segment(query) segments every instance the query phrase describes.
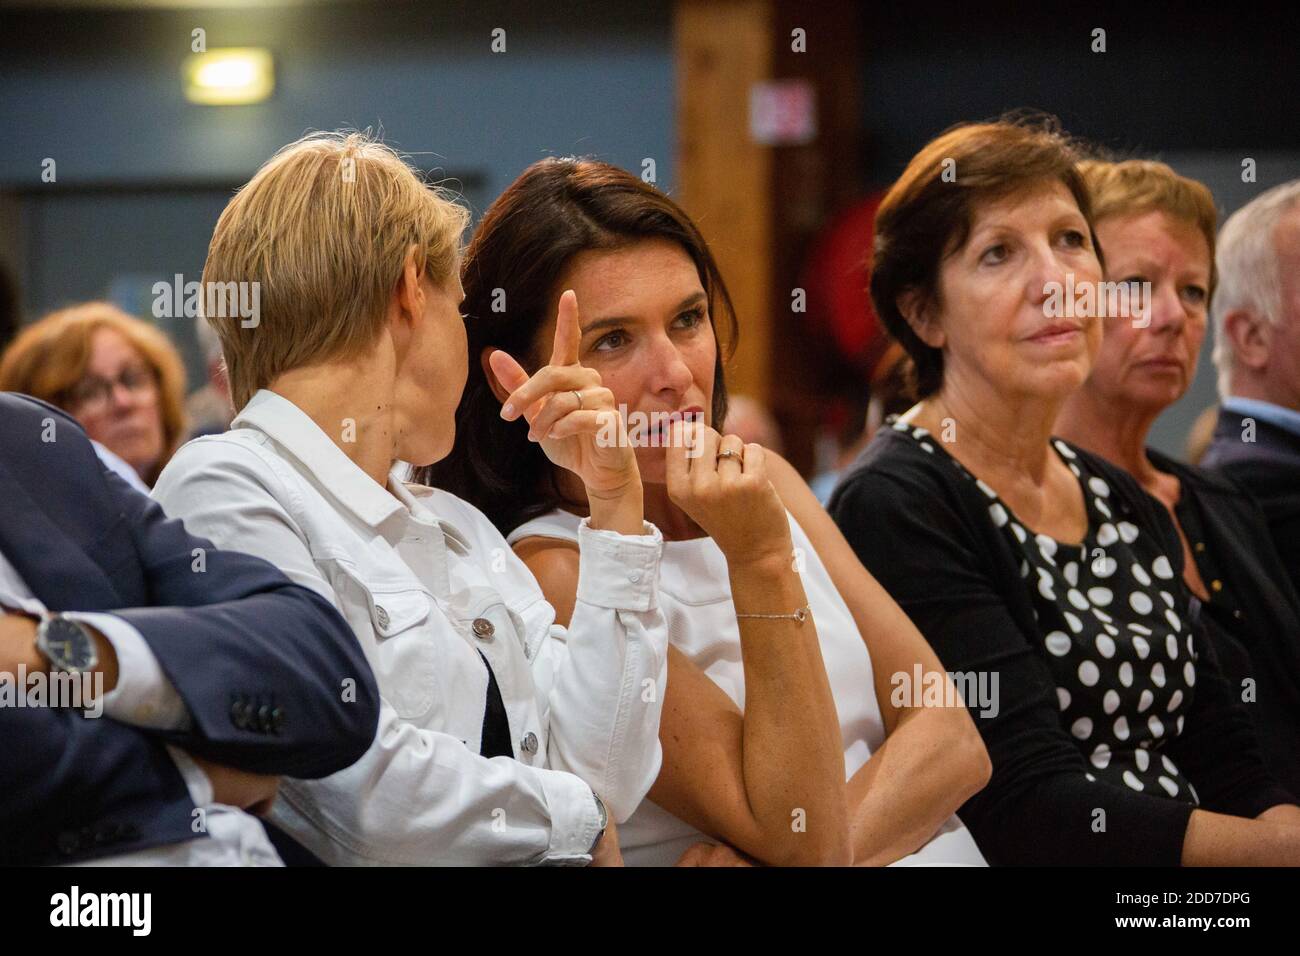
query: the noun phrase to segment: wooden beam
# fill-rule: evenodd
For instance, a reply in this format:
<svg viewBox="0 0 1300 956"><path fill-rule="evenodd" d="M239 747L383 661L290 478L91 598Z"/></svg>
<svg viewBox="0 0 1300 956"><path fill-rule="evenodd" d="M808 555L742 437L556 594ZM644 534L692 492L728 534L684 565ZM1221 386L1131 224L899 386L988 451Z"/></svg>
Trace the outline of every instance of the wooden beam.
<svg viewBox="0 0 1300 956"><path fill-rule="evenodd" d="M695 220L712 249L733 300L741 332L727 372L729 392L748 395L766 403L770 400L772 324L770 301L772 248L771 149L753 142L749 133L749 97L752 84L771 78L774 16L771 0L678 0L673 11L677 128L676 199Z"/></svg>
<svg viewBox="0 0 1300 956"><path fill-rule="evenodd" d="M799 80L811 84L816 95L817 137L807 144L778 146L772 152L770 193L775 197L771 221L773 252L769 277L772 308L771 351L780 363L769 393L769 403L781 427L787 459L809 477L814 472L818 434L852 407L848 399L856 395L865 407L866 381L838 356L830 339L809 323L809 315L826 310L828 304L808 299L806 314L791 311L792 290L801 286L814 242L831 219L862 197L861 167L861 9L853 0L820 0L815 4L781 4L775 9L773 77L779 81ZM791 41L793 30L801 30L804 44L796 51Z"/></svg>

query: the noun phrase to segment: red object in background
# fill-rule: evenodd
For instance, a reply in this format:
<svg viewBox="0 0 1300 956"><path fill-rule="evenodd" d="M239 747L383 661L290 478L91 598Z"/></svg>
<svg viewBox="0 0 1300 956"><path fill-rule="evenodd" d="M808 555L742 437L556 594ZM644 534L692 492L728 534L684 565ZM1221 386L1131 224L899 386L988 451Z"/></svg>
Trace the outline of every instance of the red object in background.
<svg viewBox="0 0 1300 956"><path fill-rule="evenodd" d="M816 92L813 82L801 79L759 82L752 85L750 91L750 134L754 141L763 145L776 146L806 145L814 140L817 134Z"/></svg>
<svg viewBox="0 0 1300 956"><path fill-rule="evenodd" d="M868 290L870 258L874 236L874 219L884 193L875 193L851 207L831 221L814 243L805 269L803 286L807 292L807 320L816 332L830 339L841 357L860 372L867 381L889 342L873 308Z"/></svg>

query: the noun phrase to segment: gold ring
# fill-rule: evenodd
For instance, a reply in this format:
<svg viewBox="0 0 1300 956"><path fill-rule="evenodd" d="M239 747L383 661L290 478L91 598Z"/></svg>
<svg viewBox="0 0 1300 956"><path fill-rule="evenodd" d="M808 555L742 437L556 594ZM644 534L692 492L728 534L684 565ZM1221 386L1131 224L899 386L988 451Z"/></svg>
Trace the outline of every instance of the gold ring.
<svg viewBox="0 0 1300 956"><path fill-rule="evenodd" d="M577 390L572 390L572 394L574 394L578 401L578 410L582 410L584 406L583 399L581 393Z"/></svg>

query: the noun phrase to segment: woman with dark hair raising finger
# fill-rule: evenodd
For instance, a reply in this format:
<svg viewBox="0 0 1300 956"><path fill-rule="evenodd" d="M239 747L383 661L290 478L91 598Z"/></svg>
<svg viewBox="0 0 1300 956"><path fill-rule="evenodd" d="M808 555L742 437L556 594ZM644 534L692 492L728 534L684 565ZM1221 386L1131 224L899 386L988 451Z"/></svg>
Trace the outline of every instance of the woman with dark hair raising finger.
<svg viewBox="0 0 1300 956"><path fill-rule="evenodd" d="M700 839L721 841L760 863L778 864L984 863L954 811L987 777L987 758L964 707L924 707L913 694L899 695L899 676L931 682L952 704L952 684L917 631L861 565L797 472L778 455L725 432L724 340L734 337L735 322L722 278L697 228L672 201L624 170L589 160L545 160L527 169L488 210L467 252L464 276L472 369L457 419L460 439L452 454L426 471L421 480L470 499L489 515L533 571L563 620L580 585L576 532L590 506L565 470L553 467L530 440L546 437L502 422L501 403L511 404L516 371L498 357L502 348L533 370L543 364L555 314L574 291L580 308L579 359L593 369L624 414L645 490L646 515L666 537L660 596L671 637L661 739L664 761L648 799L619 832L628 863L671 864ZM682 863L739 859L733 854L695 850Z"/></svg>

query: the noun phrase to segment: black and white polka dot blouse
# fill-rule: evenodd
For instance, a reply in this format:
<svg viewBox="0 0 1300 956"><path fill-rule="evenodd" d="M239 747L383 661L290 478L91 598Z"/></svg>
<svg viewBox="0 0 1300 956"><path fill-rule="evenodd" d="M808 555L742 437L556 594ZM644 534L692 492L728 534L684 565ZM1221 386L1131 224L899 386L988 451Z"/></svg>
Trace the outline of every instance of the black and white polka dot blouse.
<svg viewBox="0 0 1300 956"><path fill-rule="evenodd" d="M934 435L893 421L878 433L833 493L827 509L864 565L912 620L951 674L997 681L995 708L968 707L993 764L992 778L958 811L988 860L995 864L1179 865L1188 819L1197 807L1247 818L1295 799L1268 773L1239 689L1227 681L1194 599L1182 580L1183 549L1168 511L1123 470L1062 440L1051 446L1079 480L1089 525L1082 543L1067 544L1029 530L992 488L969 474Z"/></svg>
<svg viewBox="0 0 1300 956"><path fill-rule="evenodd" d="M926 452L942 454L987 497L989 520L1001 530L1021 556L1020 573L1031 592L1043 649L1055 680L1061 719L1089 761L1088 779L1099 777L1138 791L1162 791L1170 797L1197 803L1196 791L1162 750L1167 740L1183 731L1190 689L1195 686L1198 657L1188 622L1176 611L1174 574L1168 557L1131 522L1116 519L1108 502L1111 487L1062 441L1054 439L1053 446L1082 485L1088 516L1088 530L1082 544L1068 544L1028 531L991 487L974 476L923 429L896 422L893 427L911 436Z"/></svg>

